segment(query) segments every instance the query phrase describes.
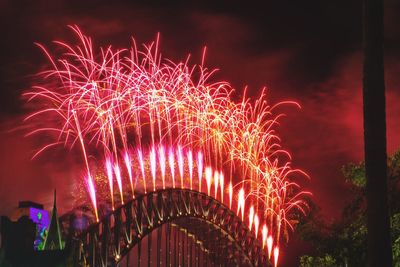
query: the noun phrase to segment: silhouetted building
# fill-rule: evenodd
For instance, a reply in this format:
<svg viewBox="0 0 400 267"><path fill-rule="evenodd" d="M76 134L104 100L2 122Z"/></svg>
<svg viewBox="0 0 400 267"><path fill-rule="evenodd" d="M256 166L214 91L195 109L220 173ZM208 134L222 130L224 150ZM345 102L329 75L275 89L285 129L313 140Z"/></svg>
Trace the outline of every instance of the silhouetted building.
<svg viewBox="0 0 400 267"><path fill-rule="evenodd" d="M56 205L56 192L54 192L54 200L51 221L50 220L48 212L43 209L43 205L29 201L20 201L18 208L10 219L8 217L2 216L0 220L0 267L43 267L47 266L56 267L73 266L68 261L69 251L64 250L65 245L61 234Z"/></svg>
<svg viewBox="0 0 400 267"><path fill-rule="evenodd" d="M36 224L27 216L23 216L16 222L11 221L8 217L2 216L0 224L1 238L1 249L2 259L0 259L0 266L31 266L29 259L33 257L34 250L34 246L33 246L36 234Z"/></svg>
<svg viewBox="0 0 400 267"><path fill-rule="evenodd" d="M44 209L43 205L30 201L20 201L17 209L13 213L11 217L11 221L16 221L23 216L29 217L36 225L36 235L35 240L33 245L35 250L43 250L45 238L47 235L50 223L50 219L49 212Z"/></svg>

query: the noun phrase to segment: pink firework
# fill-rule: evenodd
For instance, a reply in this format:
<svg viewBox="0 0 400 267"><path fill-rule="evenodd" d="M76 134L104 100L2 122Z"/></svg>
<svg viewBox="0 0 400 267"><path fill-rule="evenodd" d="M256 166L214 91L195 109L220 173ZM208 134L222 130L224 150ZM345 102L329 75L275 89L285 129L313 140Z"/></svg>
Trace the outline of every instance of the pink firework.
<svg viewBox="0 0 400 267"><path fill-rule="evenodd" d="M91 201L94 208L94 211L97 223L99 220L98 212L97 208L97 205L96 192L93 180L90 174L89 174L87 178L88 184L88 189Z"/></svg>
<svg viewBox="0 0 400 267"><path fill-rule="evenodd" d="M164 190L165 188L165 181L166 165L166 161L165 150L163 145L160 145L159 150L159 161L161 172L162 182L162 186Z"/></svg>
<svg viewBox="0 0 400 267"><path fill-rule="evenodd" d="M252 227L254 219L254 208L253 204L250 208L249 215L249 229L252 230Z"/></svg>
<svg viewBox="0 0 400 267"><path fill-rule="evenodd" d="M169 151L168 158L170 169L172 181L173 188L175 188L175 166L174 153L172 148L170 148Z"/></svg>
<svg viewBox="0 0 400 267"><path fill-rule="evenodd" d="M189 172L190 185L190 189L193 190L193 155L191 150L190 149L187 153L188 164Z"/></svg>
<svg viewBox="0 0 400 267"><path fill-rule="evenodd" d="M133 198L134 196L134 187L133 182L132 165L132 161L130 156L128 152L129 151L125 151L124 156L124 161L128 174L128 176L131 188L132 194Z"/></svg>
<svg viewBox="0 0 400 267"><path fill-rule="evenodd" d="M108 157L107 156L105 163L106 161L106 171L108 179L110 191L111 204L113 211L114 209L114 198L113 193L114 195L113 186L113 177L112 162L110 158Z"/></svg>
<svg viewBox="0 0 400 267"><path fill-rule="evenodd" d="M198 178L198 183L199 187L198 191L201 192L202 192L201 188L202 184L203 170L203 155L201 151L199 151L197 155L197 162Z"/></svg>
<svg viewBox="0 0 400 267"><path fill-rule="evenodd" d="M188 65L188 61L177 63L162 59L159 53L158 41L147 46L140 52L134 43L130 49L114 50L110 47L97 49L90 38L86 36L76 26L70 28L78 35L79 43L72 45L62 42L56 42L62 52L53 55L40 45L49 60L50 68L38 74L43 82L25 94L29 101L34 101L37 108L26 120L38 119L40 127L33 129L30 134L51 133L55 140L39 149L38 154L56 145L61 145L68 148L78 147L82 157L82 166L85 170L90 199L98 219L94 180L89 176L92 171L88 158L98 160L99 167L104 164L112 206L117 205L114 197L113 178L117 183L121 205L124 200L124 193L134 196L143 190L147 194L147 181L151 181L153 190L171 186L183 188L188 178L190 189L197 188L201 193L203 177L207 186L207 195L211 194L212 183L214 183L214 198L218 197L219 190L222 203L227 191L231 210L235 200L238 215L244 220L245 208L252 204L257 207L253 220L262 221L269 230L266 242L269 256L272 252L272 239L278 252L280 242L287 241L287 231L293 229L298 214L305 214L308 207L303 197L311 193L302 190L296 181L297 177L308 177L303 171L291 168L291 155L281 148L275 128L282 114L275 114L276 107L285 104L298 106L297 102L287 101L270 106L264 89L257 101L250 101L245 92L242 101L236 102L231 99L233 88L225 81L211 82L213 72L202 65ZM224 173L229 173L228 191L224 188ZM133 177L141 177L135 188ZM179 174L180 182L176 183L175 168ZM194 186L196 170L198 178L198 187ZM129 179L129 185L123 183Z"/></svg>
<svg viewBox="0 0 400 267"><path fill-rule="evenodd" d="M206 167L205 172L205 176L207 188L207 194L209 195L211 194L211 190L212 176L212 169L210 167Z"/></svg>

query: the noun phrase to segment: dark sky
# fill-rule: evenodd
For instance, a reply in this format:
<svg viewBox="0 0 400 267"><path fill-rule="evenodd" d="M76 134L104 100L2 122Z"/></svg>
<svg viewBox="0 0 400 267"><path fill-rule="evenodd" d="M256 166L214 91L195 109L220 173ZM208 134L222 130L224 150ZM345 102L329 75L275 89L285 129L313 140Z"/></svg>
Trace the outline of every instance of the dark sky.
<svg viewBox="0 0 400 267"><path fill-rule="evenodd" d="M26 132L22 119L26 114L20 94L32 85L33 77L45 63L45 58L33 42L51 46L51 40L73 40L67 24L78 24L83 31L94 39L95 45L111 45L120 48L130 45L130 35L139 43L146 43L155 39L157 32L161 33L161 51L164 56L173 60L182 60L191 52L193 63L199 63L202 47L207 46L206 66L221 69L213 79L229 81L236 89L238 98L247 84L250 96L257 96L262 86L267 86L271 103L289 99L298 101L302 107L300 111L294 108L281 108L288 116L282 120L278 130L283 145L293 156L294 166L303 169L311 176L311 181L304 185L313 192L315 200L327 220L337 218L350 193L340 172L341 167L344 163L361 161L363 157L362 102L361 96L362 46L362 12L361 1L346 0L328 1L259 1L252 3L248 1L200 1L196 4L185 1L111 1L47 1L0 1L1 32L0 49L0 148L0 214L9 214L20 199L31 199L49 205L53 188L59 188L60 203L71 203L70 187L76 175L76 163L71 157L47 154L31 162L30 158L37 147L37 140L23 137ZM400 49L400 1L387 0L385 8L386 62L388 149L389 154L400 146L400 106ZM68 204L61 204L61 212L71 208Z"/></svg>

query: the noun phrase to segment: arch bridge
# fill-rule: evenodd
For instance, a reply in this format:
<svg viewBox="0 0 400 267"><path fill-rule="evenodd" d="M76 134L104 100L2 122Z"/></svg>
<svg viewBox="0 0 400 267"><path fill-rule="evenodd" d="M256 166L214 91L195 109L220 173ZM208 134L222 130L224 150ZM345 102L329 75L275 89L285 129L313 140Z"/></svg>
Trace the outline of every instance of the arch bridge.
<svg viewBox="0 0 400 267"><path fill-rule="evenodd" d="M91 225L83 233L75 233L73 238L74 256L74 266L208 266L271 266L265 251L261 243L238 216L225 205L212 197L200 192L187 189L166 189L152 192L136 197L103 217L99 222Z"/></svg>

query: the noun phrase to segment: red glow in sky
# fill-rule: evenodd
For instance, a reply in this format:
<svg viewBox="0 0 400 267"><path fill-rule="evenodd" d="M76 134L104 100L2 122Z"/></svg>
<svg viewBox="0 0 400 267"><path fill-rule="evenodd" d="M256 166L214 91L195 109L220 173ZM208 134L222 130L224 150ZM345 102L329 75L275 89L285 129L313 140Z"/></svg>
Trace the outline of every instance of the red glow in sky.
<svg viewBox="0 0 400 267"><path fill-rule="evenodd" d="M55 39L71 40L72 36L65 29L66 24L77 24L99 44L113 43L118 48L127 46L127 36L134 36L140 43L153 40L157 32L161 32L162 51L169 59L182 60L190 51L195 62L200 60L203 46L207 45L206 66L221 68L216 78L230 81L238 91L246 85L251 96L259 95L259 87L268 86L271 100L294 99L302 105L301 111L289 108L283 112L289 115L282 120L278 131L284 145L294 156L294 165L299 166L311 176L312 182L307 184L314 195L314 199L327 219L339 216L349 194L340 171L341 166L351 161L360 162L363 157L362 107L361 90L362 65L361 48L361 2L338 1L331 5L326 5L317 1L306 3L293 3L288 1L268 2L265 6L247 5L234 1L217 3L191 4L172 2L167 6L160 4L132 4L119 1L115 4L87 1L83 4L79 1L34 1L30 2L2 1L0 5L4 39L1 43L2 59L0 65L0 148L0 204L0 214L9 214L19 199L29 199L51 205L53 187L59 188L61 213L70 208L72 183L79 166L77 160L65 157L62 150L31 161L30 157L38 146L38 140L23 137L26 132L22 125L22 119L26 112L19 98L22 91L30 87L33 79L29 75L40 70L45 62L40 51L34 46L33 42L48 43ZM400 129L400 100L399 27L399 4L394 1L386 1L386 66L388 154L393 153L400 145L399 135ZM284 250L280 250L282 260L286 259Z"/></svg>

